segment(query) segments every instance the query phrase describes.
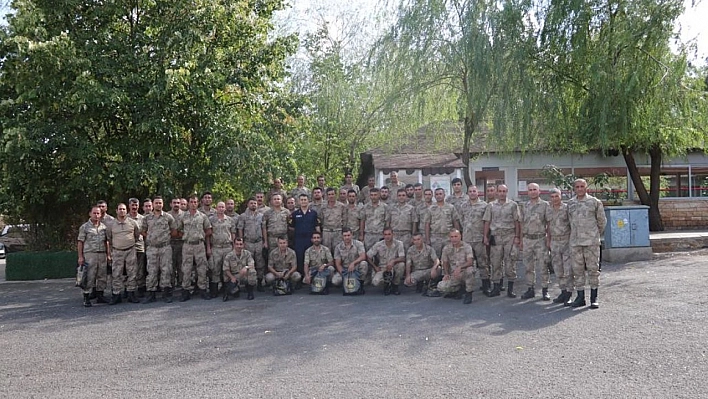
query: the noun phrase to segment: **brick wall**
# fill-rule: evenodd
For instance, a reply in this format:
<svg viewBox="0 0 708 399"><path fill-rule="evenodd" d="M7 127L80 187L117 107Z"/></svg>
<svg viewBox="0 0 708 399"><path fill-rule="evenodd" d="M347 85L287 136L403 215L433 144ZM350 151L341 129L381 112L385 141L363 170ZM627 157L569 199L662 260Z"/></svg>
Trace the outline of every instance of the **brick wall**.
<svg viewBox="0 0 708 399"><path fill-rule="evenodd" d="M659 201L659 207L663 222L666 230L703 230L708 229L708 200L672 199L663 199Z"/></svg>

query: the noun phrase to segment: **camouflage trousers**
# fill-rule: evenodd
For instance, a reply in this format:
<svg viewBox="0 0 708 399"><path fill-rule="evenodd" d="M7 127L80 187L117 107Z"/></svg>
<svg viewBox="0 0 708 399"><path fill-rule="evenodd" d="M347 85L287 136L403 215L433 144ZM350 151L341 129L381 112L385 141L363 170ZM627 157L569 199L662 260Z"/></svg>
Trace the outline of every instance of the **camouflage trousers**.
<svg viewBox="0 0 708 399"><path fill-rule="evenodd" d="M106 290L107 282L107 257L105 252L84 252L84 262L88 265L87 276L88 283L86 289L84 289L83 293L88 294L94 289L101 292Z"/></svg>
<svg viewBox="0 0 708 399"><path fill-rule="evenodd" d="M586 271L587 273L587 279L591 289L599 288L599 279L600 273L599 269L600 245L594 245L592 246L575 246L571 247L571 253L573 268L573 274L575 289L578 290L584 290L586 285Z"/></svg>
<svg viewBox="0 0 708 399"><path fill-rule="evenodd" d="M246 268L244 265L237 273L235 270L231 270L232 275L236 278L238 284L243 285L244 283L252 286L257 284L257 271L253 268ZM224 272L224 282L229 282L229 279Z"/></svg>
<svg viewBox="0 0 708 399"><path fill-rule="evenodd" d="M148 246L146 251L147 263L147 273L146 286L148 291L157 291L158 281L161 288L172 287L172 251L170 245L166 245L161 247Z"/></svg>
<svg viewBox="0 0 708 399"><path fill-rule="evenodd" d="M412 233L409 231L394 231L394 238L402 242L403 244L404 250L407 252L411 245L412 237Z"/></svg>
<svg viewBox="0 0 708 399"><path fill-rule="evenodd" d="M546 237L535 239L523 238L523 260L525 268L525 275L528 288L534 288L536 280L537 271L540 271L542 288L548 288L550 281L550 273L547 266L548 256L548 249L546 246Z"/></svg>
<svg viewBox="0 0 708 399"><path fill-rule="evenodd" d="M436 277L437 277L437 273L439 269L428 268L428 269L415 270L410 273L410 277L412 285L416 285L419 282L423 282L428 281Z"/></svg>
<svg viewBox="0 0 708 399"><path fill-rule="evenodd" d="M398 263L394 264L392 272L393 272L393 279L392 284L396 285L400 285L403 280L405 276L405 265L402 261ZM372 286L380 286L383 282L383 274L385 270L385 265L382 265L379 272L374 273L372 280Z"/></svg>
<svg viewBox="0 0 708 399"><path fill-rule="evenodd" d="M431 233L430 240L430 244L433 248L438 256L438 257L442 257L442 251L444 247L448 242L448 234Z"/></svg>
<svg viewBox="0 0 708 399"><path fill-rule="evenodd" d="M255 267L257 274L257 279L260 280L264 278L265 272L265 260L263 257L263 245L262 241L252 242L248 241L244 241L244 248L251 252L254 259Z"/></svg>
<svg viewBox="0 0 708 399"><path fill-rule="evenodd" d="M183 242L180 238L180 240L172 240L170 244L172 251L172 265L173 275L176 271L177 277L176 279L173 278L173 286L177 286L177 284L181 284L183 278L182 273L182 254Z"/></svg>
<svg viewBox="0 0 708 399"><path fill-rule="evenodd" d="M207 286L207 272L208 264L206 256L206 249L203 242L192 244L184 241L182 255L183 260L182 267L182 287L184 290L191 291L194 287L194 285L191 277L196 262L196 267L197 287L201 290L205 290Z"/></svg>
<svg viewBox="0 0 708 399"><path fill-rule="evenodd" d="M516 264L518 256L518 247L514 243L514 233L502 235L494 234L495 241L495 245L490 246L490 258L492 277L493 282L499 283L502 277L511 282L515 281L517 276L516 271Z"/></svg>
<svg viewBox="0 0 708 399"><path fill-rule="evenodd" d="M301 281L302 279L302 275L298 272L296 271L291 274L288 278L288 279L291 283L295 284ZM267 284L269 284L273 283L276 279L275 275L274 274L270 272L266 274L265 279Z"/></svg>
<svg viewBox="0 0 708 399"><path fill-rule="evenodd" d="M473 292L475 283L475 267L468 267L460 273L459 277L456 278L453 273L454 269L451 272L448 279L444 279L438 283L437 288L441 293L453 293L458 291L464 287L466 292Z"/></svg>
<svg viewBox="0 0 708 399"><path fill-rule="evenodd" d="M123 290L123 273L125 269L127 277L126 282L126 287L127 291L132 292L137 289L136 279L137 267L136 252L134 247L132 247L127 250L112 249L112 294L120 294Z"/></svg>
<svg viewBox="0 0 708 399"><path fill-rule="evenodd" d="M490 265L488 253L488 247L481 241L478 242L467 242L472 248L476 265L476 269L478 270L480 279L490 279Z"/></svg>
<svg viewBox="0 0 708 399"><path fill-rule="evenodd" d="M367 251L373 247L377 242L383 239L383 234L381 233L373 233L365 232L364 235L364 244L365 248Z"/></svg>
<svg viewBox="0 0 708 399"><path fill-rule="evenodd" d="M142 288L146 288L147 268L147 257L145 252L140 252L136 251L136 283L137 287Z"/></svg>
<svg viewBox="0 0 708 399"><path fill-rule="evenodd" d="M573 283L573 277L572 262L570 256L570 248L568 239L563 240L551 240L551 258L553 267L559 286L561 290L573 291L574 288Z"/></svg>
<svg viewBox="0 0 708 399"><path fill-rule="evenodd" d="M212 246L212 252L211 256L208 261L208 266L210 278L210 283L218 283L222 281L222 277L223 261L227 254L233 250L232 246L229 244L220 244L222 245Z"/></svg>
<svg viewBox="0 0 708 399"><path fill-rule="evenodd" d="M348 273L348 268L347 270L348 265L343 265L343 271L341 274L337 272L334 273L331 281L334 286L341 286L343 281L347 277ZM366 261L362 261L356 266L355 270L359 275L363 279L366 275L368 271L368 264Z"/></svg>
<svg viewBox="0 0 708 399"><path fill-rule="evenodd" d="M342 236L341 229L322 229L322 245L330 249L331 252L334 253L334 250L338 244L342 242Z"/></svg>

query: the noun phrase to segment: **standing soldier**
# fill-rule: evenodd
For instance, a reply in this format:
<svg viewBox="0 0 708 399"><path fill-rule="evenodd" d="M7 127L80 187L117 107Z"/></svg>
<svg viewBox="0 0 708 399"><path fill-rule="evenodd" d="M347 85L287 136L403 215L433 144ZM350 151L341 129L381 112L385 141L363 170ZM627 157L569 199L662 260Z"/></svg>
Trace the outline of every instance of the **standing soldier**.
<svg viewBox="0 0 708 399"><path fill-rule="evenodd" d="M490 203L497 199L496 198L496 186L494 185L489 185L486 189L486 203Z"/></svg>
<svg viewBox="0 0 708 399"><path fill-rule="evenodd" d="M476 263L476 267L482 281L482 292L486 295L490 294L491 288L489 258L487 252L487 248L484 243L484 222L483 218L487 205L487 203L479 198L479 194L476 186L470 186L468 189L468 201L461 204L459 208L463 233L463 241L471 246Z"/></svg>
<svg viewBox="0 0 708 399"><path fill-rule="evenodd" d="M562 202L561 191L557 188L552 188L550 192L551 205L549 211L549 234L552 264L561 291L560 295L553 300L553 303L567 303L571 297L574 288L573 283L572 260L570 256L570 251L569 240L571 231L568 213L568 205Z"/></svg>
<svg viewBox="0 0 708 399"><path fill-rule="evenodd" d="M404 248L406 252L411 245L411 235L417 231L418 216L413 206L408 204L408 199L404 189L399 189L397 193L397 202L392 206L388 206L391 214L391 226L395 238L403 243Z"/></svg>
<svg viewBox="0 0 708 399"><path fill-rule="evenodd" d="M586 274L591 289L590 300L592 309L596 309L600 306L597 300L599 282L600 240L604 232L606 224L606 218L601 201L587 193L587 182L583 179L577 179L574 184L575 197L568 202L568 212L571 229L570 241L574 280L577 297L570 305L574 308L586 306L585 297Z"/></svg>
<svg viewBox="0 0 708 399"><path fill-rule="evenodd" d="M527 189L529 200L524 203L520 210L520 218L522 229L522 238L520 248L523 252L523 258L526 271L527 291L522 295L521 299L529 299L535 297L536 272L540 269L542 293L542 300L546 301L551 300L547 290L550 282L550 273L547 266L549 243L547 234L549 217L549 203L539 198L540 189L537 183L529 183Z"/></svg>
<svg viewBox="0 0 708 399"><path fill-rule="evenodd" d="M409 199L409 203L416 208L424 202L423 193L423 186L421 183L417 183L413 185L413 196Z"/></svg>
<svg viewBox="0 0 708 399"><path fill-rule="evenodd" d="M317 213L309 207L308 197L305 195L300 195L299 199L301 207L291 214L290 225L294 233L294 249L296 256L297 269L301 274L304 270L304 256L306 249L310 247L312 243L312 235L315 231L320 232L318 217ZM297 290L299 287L299 280L294 281Z"/></svg>
<svg viewBox="0 0 708 399"><path fill-rule="evenodd" d="M345 183L339 188L341 189L339 190L344 189L348 192L349 190L353 190L358 193L360 191L359 186L353 183L353 177L351 173L350 172L346 172L344 178Z"/></svg>
<svg viewBox="0 0 708 399"><path fill-rule="evenodd" d="M283 188L282 184L282 180L279 178L273 178L273 184L265 199L266 201L266 205L269 206L271 205L271 201L274 195L278 193L281 197L281 200L287 196L287 194Z"/></svg>
<svg viewBox="0 0 708 399"><path fill-rule="evenodd" d="M83 290L83 307L91 307L90 297L91 291L95 289L97 299L97 303L109 303L103 295L107 283L106 279L107 267L107 261L111 260L111 250L109 242L106 235L106 226L100 221L101 217L101 211L98 206L94 206L89 214L91 218L79 228L77 241L78 265L86 264L88 268L87 271L87 285Z"/></svg>
<svg viewBox="0 0 708 399"><path fill-rule="evenodd" d="M282 207L282 197L278 194L274 194L271 201L272 207L263 214L263 219L264 237L268 237L264 242L263 247L269 250L277 248L277 241L279 237L287 237L288 227L288 220L290 216L290 211Z"/></svg>
<svg viewBox="0 0 708 399"><path fill-rule="evenodd" d="M367 182L367 186L365 186L359 191L358 196L358 201L362 204L364 204L370 202L370 190L374 188L375 188L375 178L373 177L368 177Z"/></svg>
<svg viewBox="0 0 708 399"><path fill-rule="evenodd" d="M406 192L407 199L409 202L409 204L412 199L413 201L415 191L414 186L413 184L406 184L405 189L405 194ZM422 190L421 193L422 195Z"/></svg>
<svg viewBox="0 0 708 399"><path fill-rule="evenodd" d="M389 189L393 191L393 192L397 192L398 189L403 188L405 189L405 183L401 182L398 178L398 173L394 171L391 171L389 176L390 178L390 182L388 185Z"/></svg>
<svg viewBox="0 0 708 399"><path fill-rule="evenodd" d="M147 262L144 238L141 233L135 245L136 255L136 275L137 295L140 299L145 296L146 290ZM129 210L128 217L136 223L140 231L142 231L142 226L144 222L144 216L139 213L140 201L136 198L129 198Z"/></svg>
<svg viewBox="0 0 708 399"><path fill-rule="evenodd" d="M384 283L384 295L394 294L395 295L400 295L399 286L405 275L405 252L402 242L393 238L393 233L390 227L383 229L383 240L375 243L372 248L367 251L367 258L374 271L374 275L372 281L372 286L378 286Z"/></svg>
<svg viewBox="0 0 708 399"><path fill-rule="evenodd" d="M326 187L325 177L322 175L318 175L316 179L317 179L317 187L321 189L320 190L323 194Z"/></svg>
<svg viewBox="0 0 708 399"><path fill-rule="evenodd" d="M153 211L153 204L152 199L148 198L147 198L143 200L143 205L142 207L143 211L143 215L146 216L152 213Z"/></svg>
<svg viewBox="0 0 708 399"><path fill-rule="evenodd" d="M296 199L293 197L288 197L286 201L286 209L290 212L292 213L296 208Z"/></svg>
<svg viewBox="0 0 708 399"><path fill-rule="evenodd" d="M266 276L266 280L268 283L272 283L277 279L289 280L292 284L296 285L300 283L302 276L297 270L297 263L295 251L289 248L287 240L285 237L279 237L277 248L270 251L268 259L268 273ZM307 198L307 195L300 197L303 198Z"/></svg>
<svg viewBox="0 0 708 399"><path fill-rule="evenodd" d="M269 209L269 207L264 201L265 195L263 192L259 191L255 193L255 197L257 204L257 211L262 214L267 210Z"/></svg>
<svg viewBox="0 0 708 399"><path fill-rule="evenodd" d="M357 193L350 189L347 193L347 202L346 207L347 213L345 225L344 227L350 229L354 237L359 237L360 219L360 211L363 205L357 203L358 199Z"/></svg>
<svg viewBox="0 0 708 399"><path fill-rule="evenodd" d="M432 291L428 289L431 285L431 282L437 279L440 274L440 260L432 247L424 243L423 237L421 233L417 232L412 235L412 241L413 245L408 249L406 256L406 272L405 285L408 286L416 285L416 292L429 296L435 296Z"/></svg>
<svg viewBox="0 0 708 399"><path fill-rule="evenodd" d="M489 296L500 296L502 276L506 276L508 281L507 290L507 297L516 298L513 288L516 277L516 265L521 232L518 207L517 203L506 198L508 190L505 185L499 185L496 190L496 200L488 204L483 218L485 222L484 227L484 244L490 246L490 257L492 273L492 279L495 284Z"/></svg>
<svg viewBox="0 0 708 399"><path fill-rule="evenodd" d="M186 212L188 209L188 202L186 198L180 198L180 209L182 212Z"/></svg>
<svg viewBox="0 0 708 399"><path fill-rule="evenodd" d="M234 285L239 285L245 281L246 288L248 296L247 299L252 301L254 298L253 289L257 281L257 273L255 269L253 256L249 251L244 248L244 243L243 239L239 237L234 240L234 249L228 253L224 259L223 266L224 278L225 284L223 298L224 303L229 299L229 294Z"/></svg>
<svg viewBox="0 0 708 399"><path fill-rule="evenodd" d="M182 273L183 277L181 302L189 300L191 295L190 292L194 287L193 281L189 278L194 270L194 266L196 262L196 277L198 290L201 292L201 298L210 301L211 297L207 291L207 258L212 257L211 241L212 227L208 217L203 213L198 211L199 201L196 196L189 196L189 210L182 215L179 224L179 230L182 234L183 241L182 266Z"/></svg>
<svg viewBox="0 0 708 399"><path fill-rule="evenodd" d="M331 250L328 247L321 245L321 234L315 231L312 235L312 245L305 251L304 260L304 270L303 279L305 284L310 284L312 278L319 274L327 279L327 285L321 294L325 295L329 294L329 285L335 272L334 261Z"/></svg>
<svg viewBox="0 0 708 399"><path fill-rule="evenodd" d="M460 218L457 209L452 205L445 202L445 190L438 187L435 191L435 197L436 203L432 205L428 208L428 215L425 226L426 241L435 249L436 253L442 253L443 246L447 244L450 232L454 229L460 230Z"/></svg>
<svg viewBox="0 0 708 399"><path fill-rule="evenodd" d="M209 291L212 298L218 297L218 286L222 279L222 274L224 258L232 251L235 236L233 227L234 223L232 219L225 214L226 206L224 202L218 202L216 208L216 214L210 217L209 221L212 227L211 242L212 253L208 263L210 274Z"/></svg>
<svg viewBox="0 0 708 399"><path fill-rule="evenodd" d="M429 209L433 204L432 200L433 198L433 191L430 189L426 189L422 191L422 200L416 206L416 210L418 214L419 221L419 225L418 229L421 233L425 233L425 226L428 220L429 216ZM426 238L424 235L424 241Z"/></svg>
<svg viewBox="0 0 708 399"><path fill-rule="evenodd" d="M353 238L353 234L348 228L344 228L342 232L342 242L335 248L334 259L337 272L332 279L332 284L336 286L341 285L347 278L350 273L358 279L360 284L360 294L364 294L364 278L368 272L368 265L366 261L366 251L362 242Z"/></svg>
<svg viewBox="0 0 708 399"><path fill-rule="evenodd" d="M463 188L463 184L461 178L453 178L451 184L452 182L452 193L446 197L445 202L450 204L454 206L459 210L459 206L466 202L467 202L468 197L464 195Z"/></svg>
<svg viewBox="0 0 708 399"><path fill-rule="evenodd" d="M109 214L107 213L108 205L106 201L104 200L98 200L97 205L101 211L101 222L105 224L106 225L110 222L112 222L115 218Z"/></svg>
<svg viewBox="0 0 708 399"><path fill-rule="evenodd" d="M360 218L359 241L363 242L367 250L371 249L376 242L380 241L383 237L383 230L390 225L391 215L387 205L380 202L379 191L376 187L370 190L370 202L361 207Z"/></svg>
<svg viewBox="0 0 708 399"><path fill-rule="evenodd" d="M472 300L472 294L475 282L474 257L473 250L469 244L462 242L460 230L452 229L449 234L450 242L444 248L441 256L444 274L443 280L438 283L438 290L442 293L444 293L446 298L453 298L457 299L461 296L460 292L464 284L465 293L463 299L463 304L471 304Z"/></svg>
<svg viewBox="0 0 708 399"><path fill-rule="evenodd" d="M347 207L335 198L335 188L328 188L326 192L327 203L321 207L318 213L322 233L321 237L322 245L333 251L336 246L341 242L342 230L346 222L347 216Z"/></svg>
<svg viewBox="0 0 708 399"><path fill-rule="evenodd" d="M182 263L182 258L183 242L182 237L176 236L178 237L171 237L170 244L172 251L173 288L181 284L183 278L181 269ZM172 216L177 224L178 225L183 213L181 209L181 198L173 198L170 203L171 209L168 213Z"/></svg>
<svg viewBox="0 0 708 399"><path fill-rule="evenodd" d="M212 192L206 191L202 194L201 201L201 206L198 210L203 213L208 217L212 216L216 213L212 206L213 200Z"/></svg>
<svg viewBox="0 0 708 399"><path fill-rule="evenodd" d="M235 210L235 201L232 199L227 199L225 202L226 209L225 211L225 215L226 215L233 219L238 217L238 213Z"/></svg>
<svg viewBox="0 0 708 399"><path fill-rule="evenodd" d="M380 189L380 202L385 204L388 205L392 205L392 202L390 196L390 191L388 187L383 185Z"/></svg>
<svg viewBox="0 0 708 399"><path fill-rule="evenodd" d="M317 187L312 190L312 202L309 202L309 197L308 199L309 207L319 215L321 208L325 202L323 198L323 194L325 193L325 190ZM300 197L297 197L298 204L300 200Z"/></svg>
<svg viewBox="0 0 708 399"><path fill-rule="evenodd" d="M170 244L170 239L177 236L177 224L175 220L169 213L163 212L163 199L158 196L154 198L154 210L149 214L145 215L141 228L141 233L145 237L147 262L147 289L148 293L143 301L143 304L151 303L156 301L156 293L159 279L159 286L162 288L164 300L168 303L172 303L172 250ZM184 276L183 280L188 280L189 276ZM195 208L198 205L195 198Z"/></svg>
<svg viewBox="0 0 708 399"><path fill-rule="evenodd" d="M290 196L295 198L299 198L299 195L304 194L311 198L311 190L305 186L305 178L302 174L297 177L297 186L290 191ZM285 201L285 197L281 197L281 201Z"/></svg>
<svg viewBox="0 0 708 399"><path fill-rule="evenodd" d="M121 293L123 289L123 274L125 270L127 276L126 287L128 294L127 300L131 303L138 303L139 301L134 293L137 288L136 281L137 267L136 260L135 245L140 235L140 231L137 223L127 217L127 209L125 204L121 203L117 205L116 216L113 221L108 224L106 230L106 235L112 250L112 296L110 304L115 305L121 301Z"/></svg>
<svg viewBox="0 0 708 399"><path fill-rule="evenodd" d="M346 205L348 201L347 197L348 193L349 190L345 188L340 188L338 198L338 202L342 203L342 204Z"/></svg>
<svg viewBox="0 0 708 399"><path fill-rule="evenodd" d="M264 236L263 215L257 211L257 199L253 197L248 200L247 209L239 216L237 224L238 236L244 240L245 249L253 255L257 274L257 290L264 293L263 282L265 274L265 260L263 255L264 245Z"/></svg>

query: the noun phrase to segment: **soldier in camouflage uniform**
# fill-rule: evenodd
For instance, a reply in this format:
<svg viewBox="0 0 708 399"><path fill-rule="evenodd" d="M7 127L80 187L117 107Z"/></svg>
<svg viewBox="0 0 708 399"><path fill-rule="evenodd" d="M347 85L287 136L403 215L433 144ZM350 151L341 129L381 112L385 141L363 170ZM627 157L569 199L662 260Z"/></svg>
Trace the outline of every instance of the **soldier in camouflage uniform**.
<svg viewBox="0 0 708 399"><path fill-rule="evenodd" d="M266 266L263 254L264 244L263 238L266 232L263 226L263 215L257 211L257 199L253 197L248 200L248 208L239 216L237 226L238 236L244 240L245 249L253 255L257 274L257 291L264 292L262 280L264 279Z"/></svg>
<svg viewBox="0 0 708 399"><path fill-rule="evenodd" d="M449 233L454 229L460 230L460 219L458 211L453 205L445 203L445 190L438 187L435 191L435 197L436 203L429 207L427 211L428 213L425 226L426 241L435 249L436 253L442 253L442 249L447 242Z"/></svg>
<svg viewBox="0 0 708 399"><path fill-rule="evenodd" d="M382 203L388 205L392 205L394 200L390 197L390 192L389 187L385 186L382 186L379 190L380 195L379 198L380 203Z"/></svg>
<svg viewBox="0 0 708 399"><path fill-rule="evenodd" d="M312 190L312 202L309 203L309 207L319 215L322 207L325 203L323 199L324 190L317 187ZM299 197L298 200L299 203Z"/></svg>
<svg viewBox="0 0 708 399"><path fill-rule="evenodd" d="M78 263L79 266L84 263L88 264L87 278L87 285L83 290L83 306L88 307L92 306L89 297L92 290L95 289L97 297L97 303L108 303L103 294L107 284L106 278L107 268L107 262L111 257L110 253L111 251L110 245L106 235L106 226L100 221L101 215L101 211L98 206L94 206L89 214L91 219L83 224L79 229L77 241Z"/></svg>
<svg viewBox="0 0 708 399"><path fill-rule="evenodd" d="M298 199L300 195L303 194L308 196L308 198L311 198L311 190L305 186L305 178L302 174L297 177L297 186L290 191L290 196ZM286 200L286 197L282 197L281 200L284 201Z"/></svg>
<svg viewBox="0 0 708 399"><path fill-rule="evenodd" d="M507 286L507 297L516 298L513 288L516 277L516 265L521 232L518 207L517 203L506 198L508 190L505 185L499 185L496 190L496 200L488 204L483 217L485 222L484 231L484 244L490 246L490 260L492 272L492 279L494 286L489 296L500 296L502 276L506 276L508 281Z"/></svg>
<svg viewBox="0 0 708 399"><path fill-rule="evenodd" d="M470 186L467 191L468 195L468 200L459 206L460 217L463 230L463 241L472 247L476 264L476 268L482 281L482 292L487 296L491 290L490 269L489 258L487 252L487 247L484 243L484 222L483 217L487 207L487 203L479 198L478 190L476 186Z"/></svg>
<svg viewBox="0 0 708 399"><path fill-rule="evenodd" d="M182 264L182 273L183 277L181 302L189 300L191 296L190 292L194 287L193 281L189 278L193 271L196 262L196 274L197 286L201 294L201 299L210 300L211 296L207 291L207 271L208 265L207 258L212 256L211 242L212 228L208 216L198 210L199 201L196 196L189 197L189 210L183 214L178 225L178 229L182 234L183 241Z"/></svg>
<svg viewBox="0 0 708 399"><path fill-rule="evenodd" d="M212 227L211 242L212 255L208 260L208 265L210 274L209 291L212 298L218 297L218 285L222 280L222 275L224 258L233 250L233 241L235 237L233 226L234 226L233 220L225 214L226 206L224 202L218 202L216 208L216 214L210 217L209 220Z"/></svg>
<svg viewBox="0 0 708 399"><path fill-rule="evenodd" d="M301 274L297 271L297 263L295 251L289 248L287 239L284 237L278 238L278 247L270 251L268 259L268 272L266 276L266 282L270 284L274 282L277 279L289 280L293 285L299 283L302 278Z"/></svg>
<svg viewBox="0 0 708 399"><path fill-rule="evenodd" d="M394 238L402 242L405 250L407 250L411 245L411 238L413 233L417 232L418 219L418 215L414 207L408 204L408 199L404 189L399 189L397 193L397 202L389 207L391 215L391 227L394 234Z"/></svg>
<svg viewBox="0 0 708 399"><path fill-rule="evenodd" d="M409 247L406 256L406 275L404 284L407 286L416 286L416 293L432 294L428 289L431 281L435 281L440 275L440 260L432 247L424 243L423 236L418 232L413 234L412 239L413 246Z"/></svg>
<svg viewBox="0 0 708 399"><path fill-rule="evenodd" d="M279 237L287 237L288 229L288 220L290 216L290 211L282 207L282 197L277 193L272 196L271 203L272 207L263 213L263 225L267 239L264 243L264 248L273 249L277 247L277 241Z"/></svg>
<svg viewBox="0 0 708 399"><path fill-rule="evenodd" d="M592 309L600 307L597 298L599 283L600 240L604 232L606 224L606 218L601 201L587 193L587 181L578 178L574 183L575 196L568 203L568 212L571 229L570 242L574 281L577 297L570 305L575 308L585 306L586 270L591 290L590 300Z"/></svg>
<svg viewBox="0 0 708 399"><path fill-rule="evenodd" d="M334 259L331 251L328 247L321 245L321 234L318 232L314 232L311 239L312 245L305 251L304 258L304 276L303 283L310 284L312 278L319 274L327 279L328 286L330 284L336 270L334 266ZM327 285L322 293L326 295L330 293Z"/></svg>
<svg viewBox="0 0 708 399"><path fill-rule="evenodd" d="M223 268L225 287L224 291L223 302L229 300L229 292L233 285L239 285L244 282L247 290L248 300L254 300L253 289L257 282L257 274L255 267L253 255L249 251L245 249L245 245L242 238L235 238L233 250L226 255L223 264Z"/></svg>
<svg viewBox="0 0 708 399"><path fill-rule="evenodd" d="M163 212L163 199L159 196L154 198L153 207L153 211L149 214L145 215L141 228L141 233L145 237L147 262L147 294L143 302L145 304L156 301L156 294L159 278L159 285L162 289L165 302L170 303L172 300L172 250L170 246L170 238L178 235L177 230L177 223L169 213ZM195 210L198 203L195 196Z"/></svg>
<svg viewBox="0 0 708 399"><path fill-rule="evenodd" d="M349 228L355 238L359 236L360 222L360 213L363 206L357 202L358 200L358 196L354 190L349 190L347 193L346 215L345 228Z"/></svg>
<svg viewBox="0 0 708 399"><path fill-rule="evenodd" d="M127 217L127 208L125 204L121 203L117 206L116 213L116 217L106 225L106 236L111 245L112 263L112 296L110 304L114 305L121 302L121 293L125 287L127 291L127 300L131 303L138 303L139 301L135 295L135 291L137 287L135 279L137 271L136 257L135 252L135 244L140 236L140 230L136 222ZM125 271L127 277L126 284L123 284L123 272Z"/></svg>
<svg viewBox="0 0 708 399"><path fill-rule="evenodd" d="M281 196L281 201L287 197L287 192L283 189L282 180L279 178L273 178L273 185L268 193L265 198L266 206L271 206L272 202L273 196L277 194Z"/></svg>
<svg viewBox="0 0 708 399"><path fill-rule="evenodd" d="M522 295L521 299L529 299L535 297L535 290L536 274L540 269L542 293L542 300L546 301L550 300L548 289L550 282L550 272L547 265L550 243L547 233L550 207L548 203L540 198L540 187L535 182L527 185L529 200L523 203L520 210L520 219L522 230L522 237L520 249L523 253L523 259L526 272L527 291Z"/></svg>
<svg viewBox="0 0 708 399"><path fill-rule="evenodd" d="M344 228L342 232L342 242L335 248L334 257L336 272L332 279L332 284L336 286L341 285L344 279L346 279L349 273L357 273L362 288L364 283L364 277L368 272L368 264L366 260L366 251L363 243L355 239L350 229Z"/></svg>
<svg viewBox="0 0 708 399"><path fill-rule="evenodd" d="M137 295L140 299L145 296L146 288L147 264L147 260L145 250L145 245L144 238L141 234L136 243L135 250L136 248L136 265L137 269L136 274ZM128 217L132 219L137 224L139 229L142 230L143 218L145 217L139 213L140 201L136 198L129 198L129 210Z"/></svg>
<svg viewBox="0 0 708 399"><path fill-rule="evenodd" d="M391 228L388 227L383 230L383 240L376 243L367 252L367 258L375 273L372 280L372 286L378 286L385 282L384 291L384 295L394 294L395 295L400 295L399 286L405 275L405 252L402 242L393 238L393 233ZM388 272L393 274L392 278L387 282L383 272Z"/></svg>
<svg viewBox="0 0 708 399"><path fill-rule="evenodd" d="M339 188L341 189L339 190L344 189L348 192L349 190L353 190L357 193L360 191L359 186L353 183L353 176L351 173L347 172L344 177L345 183Z"/></svg>
<svg viewBox="0 0 708 399"><path fill-rule="evenodd" d="M359 191L358 195L358 199L359 203L364 204L370 202L370 190L374 188L375 188L375 178L370 176L367 180L367 186L365 186Z"/></svg>
<svg viewBox="0 0 708 399"><path fill-rule="evenodd" d="M425 233L425 226L428 221L429 217L429 209L433 204L433 191L430 189L423 190L422 200L416 206L416 211L418 214L419 224L418 229L421 233ZM429 243L426 238L424 235L424 240Z"/></svg>
<svg viewBox="0 0 708 399"><path fill-rule="evenodd" d="M360 213L360 218L359 241L363 242L367 250L371 249L376 242L380 241L383 237L383 230L390 225L391 215L387 205L380 202L379 191L376 187L370 190L371 201L363 206Z"/></svg>
<svg viewBox="0 0 708 399"><path fill-rule="evenodd" d="M461 178L455 178L451 180L453 192L445 198L445 202L450 204L454 206L459 212L459 206L466 202L467 202L468 198L463 191L463 184Z"/></svg>
<svg viewBox="0 0 708 399"><path fill-rule="evenodd" d="M201 201L201 206L197 209L208 217L214 216L216 210L212 207L213 199L212 192L206 191L202 194Z"/></svg>
<svg viewBox="0 0 708 399"><path fill-rule="evenodd" d="M336 200L336 191L332 188L328 188L326 192L327 202L319 210L317 214L320 221L320 225L322 233L321 236L322 245L332 250L341 242L341 232L347 220L347 206ZM307 273L304 274L307 278Z"/></svg>
<svg viewBox="0 0 708 399"><path fill-rule="evenodd" d="M568 214L568 205L562 202L561 192L557 187L550 190L549 228L549 233L552 263L554 270L561 292L553 301L553 303L565 303L571 298L574 287L573 282L572 261L570 257L570 247L569 243L570 233L570 224Z"/></svg>
<svg viewBox="0 0 708 399"><path fill-rule="evenodd" d="M405 189L405 183L401 182L398 178L398 173L394 171L391 171L389 175L390 179L389 184L387 185L389 189L393 192L397 192L397 190L402 188Z"/></svg>
<svg viewBox="0 0 708 399"><path fill-rule="evenodd" d="M257 204L257 212L261 213L262 214L269 209L270 209L268 205L265 202L265 195L264 193L259 191L254 194Z"/></svg>
<svg viewBox="0 0 708 399"><path fill-rule="evenodd" d="M170 244L172 251L172 259L173 279L172 283L173 287L181 285L182 277L181 265L182 265L182 247L183 242L181 237L171 237ZM178 198L173 198L170 203L171 209L168 213L173 217L178 225L183 213L181 209L181 200Z"/></svg>
<svg viewBox="0 0 708 399"><path fill-rule="evenodd" d="M470 304L472 301L472 294L475 282L474 255L472 248L469 244L462 242L462 238L459 230L453 229L449 234L450 241L443 249L441 258L444 276L442 281L438 282L438 290L448 298L460 299L462 287L464 284L465 293L463 299L463 304Z"/></svg>
<svg viewBox="0 0 708 399"><path fill-rule="evenodd" d="M225 215L229 216L235 222L234 218L238 217L238 214L235 209L235 201L232 199L226 199L228 200L224 201L226 206Z"/></svg>
<svg viewBox="0 0 708 399"><path fill-rule="evenodd" d="M349 190L345 189L347 188L340 188L339 190L339 194L337 200L339 202L343 204L343 205L347 205L348 201L347 197L348 193Z"/></svg>

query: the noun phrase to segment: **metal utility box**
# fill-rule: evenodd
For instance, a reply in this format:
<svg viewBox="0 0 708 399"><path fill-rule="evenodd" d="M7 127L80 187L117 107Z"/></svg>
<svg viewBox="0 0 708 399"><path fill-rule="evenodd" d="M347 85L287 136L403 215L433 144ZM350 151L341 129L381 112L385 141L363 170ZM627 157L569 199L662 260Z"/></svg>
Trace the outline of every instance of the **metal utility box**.
<svg viewBox="0 0 708 399"><path fill-rule="evenodd" d="M642 205L634 205L630 206L613 206L604 208L607 219L607 223L604 236L604 249L639 247L650 247L649 233L648 212L649 207Z"/></svg>

